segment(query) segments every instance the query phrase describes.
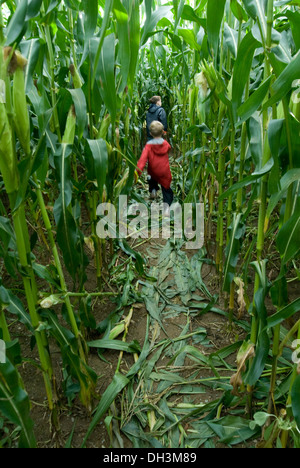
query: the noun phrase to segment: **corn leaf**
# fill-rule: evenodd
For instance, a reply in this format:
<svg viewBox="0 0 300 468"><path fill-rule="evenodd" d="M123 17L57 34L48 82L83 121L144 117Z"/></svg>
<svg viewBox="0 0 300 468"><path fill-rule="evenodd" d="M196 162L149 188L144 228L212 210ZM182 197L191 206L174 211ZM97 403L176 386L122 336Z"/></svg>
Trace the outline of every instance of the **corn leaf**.
<svg viewBox="0 0 300 468"><path fill-rule="evenodd" d="M89 347L103 349L110 349L128 352L129 353L135 353L140 352L140 347L137 341L135 339L133 342L129 343L124 342L120 340L104 339L98 339L100 340L96 340L88 342L87 344Z"/></svg>
<svg viewBox="0 0 300 468"><path fill-rule="evenodd" d="M170 12L172 8L171 6L164 6L160 7L149 15L147 17L144 25L142 31L141 45L144 45L147 40L152 32L153 32L159 20L167 16Z"/></svg>
<svg viewBox="0 0 300 468"><path fill-rule="evenodd" d="M128 11L129 17L129 40L130 58L130 62L128 80L128 91L131 96L133 91L133 87L136 74L137 67L139 55L140 40L141 36L140 19L139 4L139 0L125 0L123 3Z"/></svg>
<svg viewBox="0 0 300 468"><path fill-rule="evenodd" d="M244 91L246 84L248 80L252 64L253 57L255 49L261 45L253 36L250 31L243 39L239 47L236 61L234 65L233 73L232 96L232 102L234 117L236 120L236 114L237 110L241 104Z"/></svg>
<svg viewBox="0 0 300 468"><path fill-rule="evenodd" d="M0 397L1 399L0 412L14 424L21 428L21 432L19 442L19 448L36 448L36 442L33 430L34 425L30 415L30 404L28 396L21 386L20 378L15 368L7 357L6 363L0 365Z"/></svg>
<svg viewBox="0 0 300 468"><path fill-rule="evenodd" d="M25 21L26 17L28 1L24 0L19 2L12 18L8 25L7 29L6 38L6 45L11 45L19 41L26 30L27 26L27 22Z"/></svg>
<svg viewBox="0 0 300 468"><path fill-rule="evenodd" d="M112 122L114 122L116 117L117 109L117 98L115 80L115 34L111 34L105 37L99 60L100 86L100 92L103 100L111 116Z"/></svg>
<svg viewBox="0 0 300 468"><path fill-rule="evenodd" d="M69 374L75 378L80 383L82 392L84 395L84 388L88 389L96 382L97 376L93 369L86 365L79 357L77 340L71 331L60 324L57 317L53 311L46 309L40 315L48 320L47 321L50 326L50 332L60 346L62 356L64 364Z"/></svg>
<svg viewBox="0 0 300 468"><path fill-rule="evenodd" d="M255 355L251 364L250 368L245 377L244 381L247 385L254 386L260 377L265 367L266 362L268 357L270 346L270 340L266 331L263 331L259 336L257 342L255 350Z"/></svg>
<svg viewBox="0 0 300 468"><path fill-rule="evenodd" d="M108 168L108 156L106 143L102 138L97 140L87 140L91 151L94 163L94 173L97 181L99 194L100 196L100 200L102 200L103 189L106 179Z"/></svg>
<svg viewBox="0 0 300 468"><path fill-rule="evenodd" d="M263 109L265 109L281 100L281 99L287 95L291 88L293 81L300 78L300 51L299 50L292 60L284 69L271 87L273 92L271 98L264 104Z"/></svg>
<svg viewBox="0 0 300 468"><path fill-rule="evenodd" d="M263 82L258 89L254 91L246 101L238 108L237 112L239 119L238 125L242 124L245 121L254 114L255 111L261 106L266 95L269 89L272 78L271 76Z"/></svg>
<svg viewBox="0 0 300 468"><path fill-rule="evenodd" d="M40 43L39 39L33 39L29 40L20 42L20 48L23 56L27 58L27 63L25 71L25 85L26 95L30 89L34 86L32 78L34 71L38 61L40 50Z"/></svg>
<svg viewBox="0 0 300 468"><path fill-rule="evenodd" d="M26 16L26 20L28 20L32 18L35 18L40 13L40 9L43 2L43 0L28 0L28 4Z"/></svg>
<svg viewBox="0 0 300 468"><path fill-rule="evenodd" d="M217 54L219 42L219 38L221 25L223 18L226 0L208 0L207 5L207 31L208 41L211 47L211 51L212 51L215 58L217 58Z"/></svg>
<svg viewBox="0 0 300 468"><path fill-rule="evenodd" d="M112 382L109 385L105 391L95 412L95 414L86 434L83 441L82 446L83 448L85 445L87 440L93 431L100 420L105 414L117 396L126 386L130 380L123 375L119 373L114 375Z"/></svg>
<svg viewBox="0 0 300 468"><path fill-rule="evenodd" d="M267 327L268 329L274 327L295 314L300 311L300 298L298 298L278 311L267 319Z"/></svg>
<svg viewBox="0 0 300 468"><path fill-rule="evenodd" d="M245 441L255 436L259 430L259 428L251 429L249 426L249 421L239 417L229 415L225 417L218 420L211 421L207 421L207 425L214 431L219 438L219 442L230 445L235 445Z"/></svg>
<svg viewBox="0 0 300 468"><path fill-rule="evenodd" d="M102 50L103 42L106 34L106 30L108 26L110 20L110 16L113 6L113 4L114 0L106 0L105 3L104 12L104 16L102 22L101 31L99 40L97 50L94 61L93 69L93 73L91 81L91 88L93 89L96 76L98 68L98 64L100 59L100 57Z"/></svg>
<svg viewBox="0 0 300 468"><path fill-rule="evenodd" d="M296 48L297 52L300 48L300 38L299 34L300 26L300 15L299 11L293 11L295 12L290 11L286 11L285 14L289 20L291 27L292 32L294 41L296 46Z"/></svg>
<svg viewBox="0 0 300 468"><path fill-rule="evenodd" d="M71 172L70 159L71 153L71 149L67 144L62 144L54 157L55 164L58 175L60 194L54 205L54 215L57 228L57 241L62 251L65 264L71 276L75 280L79 270L84 273L82 270L82 265L86 264L86 257L83 251L83 240L77 228L75 220L71 211L70 210L70 206L72 199L72 184L70 176Z"/></svg>
<svg viewBox="0 0 300 468"><path fill-rule="evenodd" d="M231 284L235 273L235 269L238 261L238 257L244 232L245 232L245 227L241 221L241 214L234 214L233 220L231 225L229 229L230 231L229 237L229 241L227 245L225 253L226 257L224 269L224 273L223 290L229 293Z"/></svg>
<svg viewBox="0 0 300 468"><path fill-rule="evenodd" d="M28 329L32 332L34 331L31 324L31 320L29 315L26 311L22 302L10 291L6 289L2 286L0 286L0 301L1 307L8 310L11 313L17 316L21 323L25 324Z"/></svg>
<svg viewBox="0 0 300 468"><path fill-rule="evenodd" d="M277 246L280 253L283 265L295 258L300 250L300 241L299 243L300 235L300 208L298 208L293 215L281 228L277 236L276 241Z"/></svg>
<svg viewBox="0 0 300 468"><path fill-rule="evenodd" d="M70 89L68 90L72 97L73 102L75 107L76 115L76 121L78 128L78 138L81 139L86 125L87 119L87 109L85 96L81 88L78 88L74 89Z"/></svg>
<svg viewBox="0 0 300 468"><path fill-rule="evenodd" d="M300 375L297 375L297 376L293 384L291 391L292 411L299 430L300 430Z"/></svg>
<svg viewBox="0 0 300 468"><path fill-rule="evenodd" d="M93 36L97 25L98 13L98 1L96 0L83 0L82 2L82 6L84 10L85 15L84 22L86 40Z"/></svg>
<svg viewBox="0 0 300 468"><path fill-rule="evenodd" d="M266 220L269 220L272 213L276 206L286 193L286 192L291 184L298 180L300 180L300 168L293 168L295 169L291 169L284 174L280 181L280 185L281 189L277 192L272 195L269 202L266 213Z"/></svg>
<svg viewBox="0 0 300 468"><path fill-rule="evenodd" d="M267 35L267 29L266 18L264 10L263 2L260 0L243 0L244 6L247 12L253 19L257 19L259 23L261 32L263 37L262 38L265 42Z"/></svg>
<svg viewBox="0 0 300 468"><path fill-rule="evenodd" d="M120 0L114 0L113 11L115 17L117 21L117 34L119 39L118 44L118 56L121 67L122 82L119 87L119 92L122 92L127 84L127 82L130 66L131 51L130 47L129 26L129 17L128 13L126 9L123 5Z"/></svg>
<svg viewBox="0 0 300 468"><path fill-rule="evenodd" d="M238 45L238 32L233 29L229 27L227 23L225 23L224 28L224 36L225 42L228 48L234 57L235 59L237 55Z"/></svg>

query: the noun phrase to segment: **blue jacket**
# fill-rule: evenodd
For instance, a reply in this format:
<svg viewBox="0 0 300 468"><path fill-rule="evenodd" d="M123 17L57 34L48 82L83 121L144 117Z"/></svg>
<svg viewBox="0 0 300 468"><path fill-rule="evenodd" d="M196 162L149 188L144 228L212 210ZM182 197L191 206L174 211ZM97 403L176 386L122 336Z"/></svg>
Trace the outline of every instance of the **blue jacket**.
<svg viewBox="0 0 300 468"><path fill-rule="evenodd" d="M161 107L156 105L157 104L151 104L148 111L146 115L147 131L147 136L149 140L153 137L150 135L149 128L152 121L156 120L162 123L164 127L164 130L167 131L167 118L165 110Z"/></svg>

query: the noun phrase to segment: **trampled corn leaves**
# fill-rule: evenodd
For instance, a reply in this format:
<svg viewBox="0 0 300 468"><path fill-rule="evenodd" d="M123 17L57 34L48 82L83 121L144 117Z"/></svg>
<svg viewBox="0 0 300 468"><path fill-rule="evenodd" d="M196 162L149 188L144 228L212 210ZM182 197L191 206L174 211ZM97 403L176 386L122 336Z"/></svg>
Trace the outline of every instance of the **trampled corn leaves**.
<svg viewBox="0 0 300 468"><path fill-rule="evenodd" d="M250 429L248 420L239 417L231 416L227 416L214 421L207 421L207 425L212 429L219 438L219 442L229 445L235 445L246 441L249 439L254 438L259 431L258 429Z"/></svg>

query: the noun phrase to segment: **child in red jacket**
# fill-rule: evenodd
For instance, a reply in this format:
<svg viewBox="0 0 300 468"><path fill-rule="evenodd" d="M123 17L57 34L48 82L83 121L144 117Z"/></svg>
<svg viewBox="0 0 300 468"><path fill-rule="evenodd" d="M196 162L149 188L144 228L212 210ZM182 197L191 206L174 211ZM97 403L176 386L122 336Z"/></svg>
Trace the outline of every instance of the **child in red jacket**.
<svg viewBox="0 0 300 468"><path fill-rule="evenodd" d="M167 141L163 139L164 129L163 124L158 121L153 121L150 126L150 132L154 139L149 140L145 146L137 165L139 174L140 176L148 161L148 181L150 194L152 199L156 198L156 193L159 188L158 184L161 185L163 196L163 202L168 204L170 206L173 201L173 192L170 186L172 179L169 162L169 152L171 147Z"/></svg>

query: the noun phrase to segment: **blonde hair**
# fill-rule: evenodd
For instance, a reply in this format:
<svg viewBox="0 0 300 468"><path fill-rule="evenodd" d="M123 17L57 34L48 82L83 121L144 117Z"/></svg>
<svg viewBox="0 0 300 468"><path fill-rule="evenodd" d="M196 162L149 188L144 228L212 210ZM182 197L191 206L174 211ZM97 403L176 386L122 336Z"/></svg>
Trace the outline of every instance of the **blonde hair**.
<svg viewBox="0 0 300 468"><path fill-rule="evenodd" d="M158 121L152 121L152 122L149 127L150 134L154 137L159 137L163 135L164 127L162 123Z"/></svg>

